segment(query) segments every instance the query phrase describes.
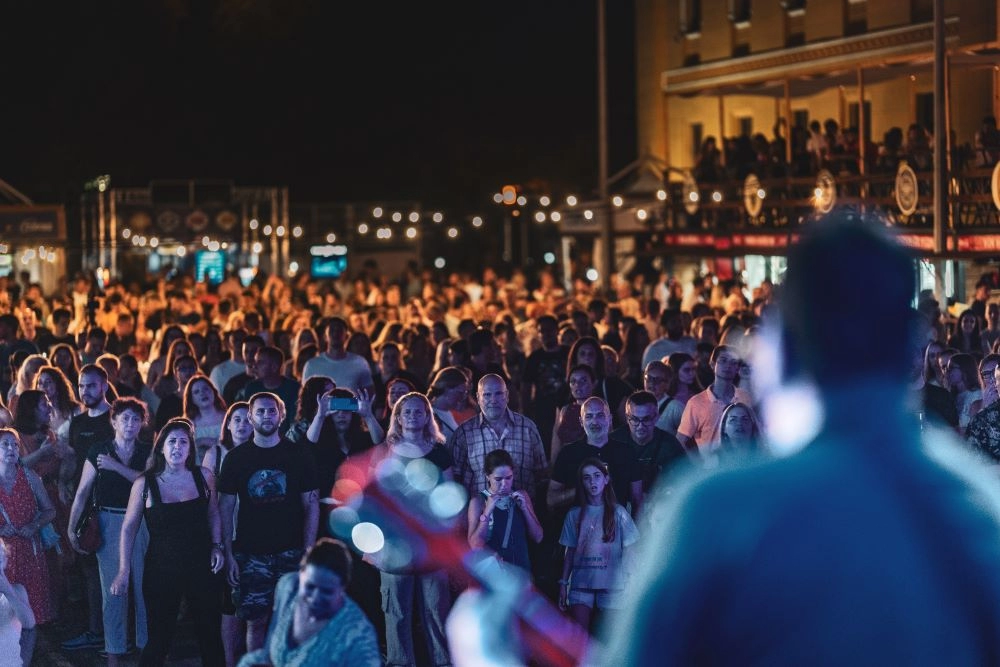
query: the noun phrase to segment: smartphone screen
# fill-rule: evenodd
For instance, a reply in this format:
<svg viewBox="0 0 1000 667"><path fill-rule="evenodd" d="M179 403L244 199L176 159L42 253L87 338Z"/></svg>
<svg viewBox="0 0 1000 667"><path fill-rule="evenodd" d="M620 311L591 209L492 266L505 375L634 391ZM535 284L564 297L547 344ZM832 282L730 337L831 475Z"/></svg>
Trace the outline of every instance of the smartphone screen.
<svg viewBox="0 0 1000 667"><path fill-rule="evenodd" d="M329 404L328 406L329 410L351 411L354 412L358 411L358 400L355 398L333 397L329 399Z"/></svg>

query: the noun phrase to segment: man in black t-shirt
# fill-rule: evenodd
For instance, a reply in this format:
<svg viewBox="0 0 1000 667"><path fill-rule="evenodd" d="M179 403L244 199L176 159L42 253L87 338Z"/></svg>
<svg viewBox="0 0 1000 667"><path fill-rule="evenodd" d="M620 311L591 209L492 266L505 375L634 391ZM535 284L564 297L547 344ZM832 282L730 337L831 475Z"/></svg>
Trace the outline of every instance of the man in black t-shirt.
<svg viewBox="0 0 1000 667"><path fill-rule="evenodd" d="M59 491L61 499L67 506L71 506L85 461L91 448L96 445L114 441L114 432L110 417L110 406L106 399L108 384L107 373L99 366L91 364L81 369L78 379L78 392L85 409L81 414L72 417L69 427L69 443L76 455L76 464L74 474L60 479ZM87 594L89 628L81 634L61 644L64 650L80 650L104 647L102 601L102 589L96 559L93 555L77 556L76 561L82 569ZM76 526L70 526L70 530L74 530Z"/></svg>
<svg viewBox="0 0 1000 667"><path fill-rule="evenodd" d="M595 457L607 464L611 477L611 484L619 504L626 507L630 500L633 504L633 513L641 501L642 487L641 473L635 456L625 443L608 439L612 416L607 404L601 397L591 397L584 402L580 413L586 434L585 438L568 444L560 450L554 463L546 499L549 511L566 513L571 506L574 499L579 467L586 459Z"/></svg>
<svg viewBox="0 0 1000 667"><path fill-rule="evenodd" d="M550 315L543 315L537 319L537 326L543 346L529 355L526 362L522 383L522 411L537 424L547 456L551 455L550 451L555 420L555 413L561 398L566 390L566 367L568 355L568 349L558 343L559 330L556 318Z"/></svg>
<svg viewBox="0 0 1000 667"><path fill-rule="evenodd" d="M309 450L280 437L279 427L284 417L284 404L277 395L261 391L250 398L248 418L254 429L254 439L232 450L224 460L218 485L222 526L230 527L236 515L235 537L228 529L223 531L229 583L233 586L238 617L247 622L247 650L254 650L263 646L273 604L274 589L281 575L297 570L301 555L315 542L318 523L318 487L315 464Z"/></svg>
<svg viewBox="0 0 1000 667"><path fill-rule="evenodd" d="M657 397L650 391L638 391L630 395L626 404L627 425L614 430L609 436L610 440L626 444L631 452L639 469L642 486L642 493L638 508L632 508L636 515L641 507L641 501L645 499L660 475L670 467L687 460L687 454L674 435L655 427L657 415Z"/></svg>

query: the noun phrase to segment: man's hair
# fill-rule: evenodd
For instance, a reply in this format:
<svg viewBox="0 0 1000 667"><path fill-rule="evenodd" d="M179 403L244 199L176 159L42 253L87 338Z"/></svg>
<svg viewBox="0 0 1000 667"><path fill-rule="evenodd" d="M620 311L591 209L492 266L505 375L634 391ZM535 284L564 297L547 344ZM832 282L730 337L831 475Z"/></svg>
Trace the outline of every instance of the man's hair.
<svg viewBox="0 0 1000 667"><path fill-rule="evenodd" d="M264 340L261 336L255 334L246 336L243 341L243 345L250 344L256 344L262 347L266 344Z"/></svg>
<svg viewBox="0 0 1000 667"><path fill-rule="evenodd" d="M279 368L284 362L284 354L282 350L275 346L265 346L258 351L257 356L258 360L262 357L269 357L278 364Z"/></svg>
<svg viewBox="0 0 1000 667"><path fill-rule="evenodd" d="M80 369L79 374L81 377L85 374L93 374L99 376L103 382L108 383L108 375L105 369L98 365L93 363L90 364L87 364Z"/></svg>
<svg viewBox="0 0 1000 667"><path fill-rule="evenodd" d="M536 322L537 327L541 327L543 323L548 323L554 326L558 327L558 321L553 315L549 314L544 314L537 317Z"/></svg>
<svg viewBox="0 0 1000 667"><path fill-rule="evenodd" d="M903 382L911 363L912 330L909 303L915 291L913 260L875 221L862 220L859 216L841 213L829 216L805 232L799 243L790 249L782 302L786 370L792 374L802 369L820 385L843 384L861 377L883 376ZM891 345L875 344L879 340L896 342Z"/></svg>
<svg viewBox="0 0 1000 667"><path fill-rule="evenodd" d="M718 345L713 348L709 361L710 364L715 364L719 356L724 353L727 353L738 358L738 353L735 348L725 345Z"/></svg>
<svg viewBox="0 0 1000 667"><path fill-rule="evenodd" d="M254 403L260 400L269 399L275 401L278 407L280 414L285 415L285 406L283 401L277 394L270 392L256 392L248 401L248 410L252 415Z"/></svg>
<svg viewBox="0 0 1000 667"><path fill-rule="evenodd" d="M493 333L485 329L479 328L474 331L468 338L469 352L471 356L475 356L481 354L485 351L489 350L493 341Z"/></svg>
<svg viewBox="0 0 1000 667"><path fill-rule="evenodd" d="M645 390L634 391L628 398L626 405L626 410L629 414L634 407L645 405L657 406L657 399L653 393Z"/></svg>

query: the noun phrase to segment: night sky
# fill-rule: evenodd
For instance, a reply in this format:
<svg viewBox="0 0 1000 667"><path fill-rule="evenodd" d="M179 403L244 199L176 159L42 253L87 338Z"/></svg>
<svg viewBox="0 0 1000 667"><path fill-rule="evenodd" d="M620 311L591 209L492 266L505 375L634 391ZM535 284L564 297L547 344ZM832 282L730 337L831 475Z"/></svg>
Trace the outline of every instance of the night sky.
<svg viewBox="0 0 1000 667"><path fill-rule="evenodd" d="M0 55L4 63L0 176L39 202L75 202L85 181L107 172L116 186L143 186L158 178L233 178L238 185L289 185L293 201L360 201L413 199L459 213L486 206L501 184L542 181L542 189L585 194L596 187L596 0L420 2L341 2L333 0L194 0L54 2L4 0L0 31ZM608 0L608 34L612 173L635 158L633 9L631 0Z"/></svg>

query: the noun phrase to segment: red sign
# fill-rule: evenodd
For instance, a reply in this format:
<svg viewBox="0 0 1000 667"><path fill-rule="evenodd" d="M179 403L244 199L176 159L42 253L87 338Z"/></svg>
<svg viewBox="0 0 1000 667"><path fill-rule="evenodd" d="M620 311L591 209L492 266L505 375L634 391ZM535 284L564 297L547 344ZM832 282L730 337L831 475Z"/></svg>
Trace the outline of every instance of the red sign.
<svg viewBox="0 0 1000 667"><path fill-rule="evenodd" d="M715 237L710 234L671 234L664 236L664 243L668 245L691 246L700 246L715 247Z"/></svg>
<svg viewBox="0 0 1000 667"><path fill-rule="evenodd" d="M900 234L895 237L900 243L906 246L920 251L933 252L934 246L933 237L925 235L911 234Z"/></svg>
<svg viewBox="0 0 1000 667"><path fill-rule="evenodd" d="M784 248L788 246L790 242L788 234L752 234L748 235L738 234L734 234L732 238L732 243L736 247L767 249Z"/></svg>
<svg viewBox="0 0 1000 667"><path fill-rule="evenodd" d="M989 235L962 236L958 238L958 251L962 252L979 251L986 251L993 252L1000 251L1000 235L993 234Z"/></svg>

